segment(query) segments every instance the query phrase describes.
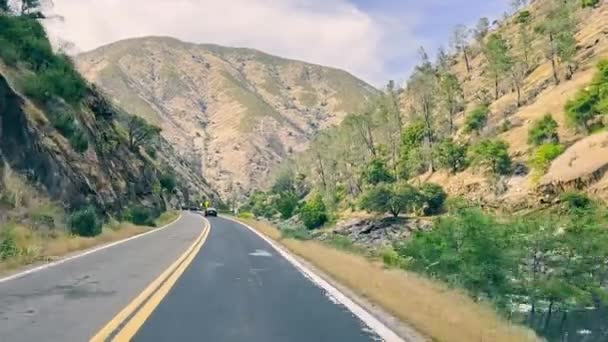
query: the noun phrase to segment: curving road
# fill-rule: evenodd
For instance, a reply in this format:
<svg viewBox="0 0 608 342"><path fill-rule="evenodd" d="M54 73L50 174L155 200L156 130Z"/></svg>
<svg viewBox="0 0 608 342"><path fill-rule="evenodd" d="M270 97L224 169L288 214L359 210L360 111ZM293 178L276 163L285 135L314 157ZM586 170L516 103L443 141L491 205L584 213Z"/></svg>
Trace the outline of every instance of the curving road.
<svg viewBox="0 0 608 342"><path fill-rule="evenodd" d="M296 341L377 341L381 338L350 311L305 276L263 240L243 225L221 218L210 218L211 228L201 249L193 252L183 271L137 328L132 339L136 341ZM15 279L0 282L0 341L87 341L111 320L188 249L201 233L205 220L197 214L185 213L179 221L167 228L140 238ZM131 315L116 329L128 326ZM119 339L115 333L104 339Z"/></svg>

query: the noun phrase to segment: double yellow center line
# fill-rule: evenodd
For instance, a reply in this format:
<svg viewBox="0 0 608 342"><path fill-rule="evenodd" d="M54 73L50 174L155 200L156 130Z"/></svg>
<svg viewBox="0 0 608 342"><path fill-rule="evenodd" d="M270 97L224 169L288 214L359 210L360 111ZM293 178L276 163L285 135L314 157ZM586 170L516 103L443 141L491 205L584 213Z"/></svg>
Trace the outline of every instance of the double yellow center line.
<svg viewBox="0 0 608 342"><path fill-rule="evenodd" d="M210 230L209 222L205 220L205 226L196 241L170 266L143 291L98 332L96 335L91 338L90 342L121 341L129 341L133 337L171 289L193 260L198 253L208 237Z"/></svg>

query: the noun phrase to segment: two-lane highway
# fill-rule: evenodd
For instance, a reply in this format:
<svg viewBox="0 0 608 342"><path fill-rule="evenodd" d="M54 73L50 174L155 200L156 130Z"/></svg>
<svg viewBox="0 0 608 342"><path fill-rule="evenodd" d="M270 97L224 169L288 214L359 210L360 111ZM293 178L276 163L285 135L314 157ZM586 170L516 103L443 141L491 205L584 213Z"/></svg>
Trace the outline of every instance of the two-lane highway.
<svg viewBox="0 0 608 342"><path fill-rule="evenodd" d="M101 340L170 341L350 341L376 341L380 339L377 333L282 256L269 244L243 225L221 218L210 218L211 230L203 229L205 222L201 215L185 213L181 220L171 227L144 237L13 280L0 282L0 341L85 341L98 334L110 322L116 322L115 330ZM162 274L168 273L167 279L160 279L160 286L146 301L134 304L134 298L142 296ZM135 311L121 316L131 304Z"/></svg>

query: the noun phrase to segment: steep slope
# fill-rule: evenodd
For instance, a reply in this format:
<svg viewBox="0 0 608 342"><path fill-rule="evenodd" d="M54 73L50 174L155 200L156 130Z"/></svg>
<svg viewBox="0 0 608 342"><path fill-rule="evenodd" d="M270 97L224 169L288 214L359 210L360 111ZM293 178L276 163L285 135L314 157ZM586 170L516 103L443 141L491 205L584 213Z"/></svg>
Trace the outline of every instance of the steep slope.
<svg viewBox="0 0 608 342"><path fill-rule="evenodd" d="M243 194L252 187L266 182L269 172L284 159L294 153L305 149L311 138L320 130L340 122L347 113L355 110L376 92L374 88L343 71L275 57L255 50L230 48L213 45L198 45L186 43L171 38L149 37L118 42L77 57L77 65L86 78L98 85L128 111L137 114L162 127L164 136L222 193L226 196Z"/></svg>

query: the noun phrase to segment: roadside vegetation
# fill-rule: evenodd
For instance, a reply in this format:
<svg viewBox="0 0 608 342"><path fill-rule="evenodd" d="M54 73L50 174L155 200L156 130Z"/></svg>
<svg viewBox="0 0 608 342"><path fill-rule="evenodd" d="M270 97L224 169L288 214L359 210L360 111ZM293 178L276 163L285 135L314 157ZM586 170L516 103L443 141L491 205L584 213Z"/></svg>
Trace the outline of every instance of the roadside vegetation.
<svg viewBox="0 0 608 342"><path fill-rule="evenodd" d="M329 262L316 257L310 250L333 248L380 261L393 272L439 283L467 297L471 303L492 311L506 324L527 326L549 341L601 339L608 326L599 317L604 317L608 303L607 273L608 240L606 203L581 192L549 193L545 199L533 192L554 162L576 140L605 129L607 108L608 61L595 62L595 76L584 88L561 102L560 108L538 113L528 122L517 122L510 116L534 101L539 91L564 84L573 78L579 70L580 55L576 37L582 13L589 14L600 2L547 0L530 6L527 1L514 1L512 14L492 24L483 17L475 28L457 27L453 36L451 53L441 48L433 62L424 49L420 48L420 62L402 89L389 81L382 94L346 118L343 123L320 133L307 150L286 163L276 174L274 185L269 191L256 191L241 209L241 217L267 218L279 228L271 233L293 251L322 268ZM429 229L415 231L406 239L391 241L383 248L356 244L346 236L334 232L337 222L359 216L363 213L382 220L390 216L405 220L423 217L434 221ZM531 183L528 202L506 206L500 196L506 192L512 179ZM475 187L466 183L471 176L485 180L488 190L472 200L447 194L456 192L466 197ZM532 79L540 68L547 68L547 75L537 93ZM430 333L421 322L401 317L438 340L455 340ZM373 298L388 309L397 305ZM345 271L323 269L334 276ZM357 289L357 283L335 276ZM303 216L325 218L321 220L303 220ZM498 340L476 336L467 340Z"/></svg>

